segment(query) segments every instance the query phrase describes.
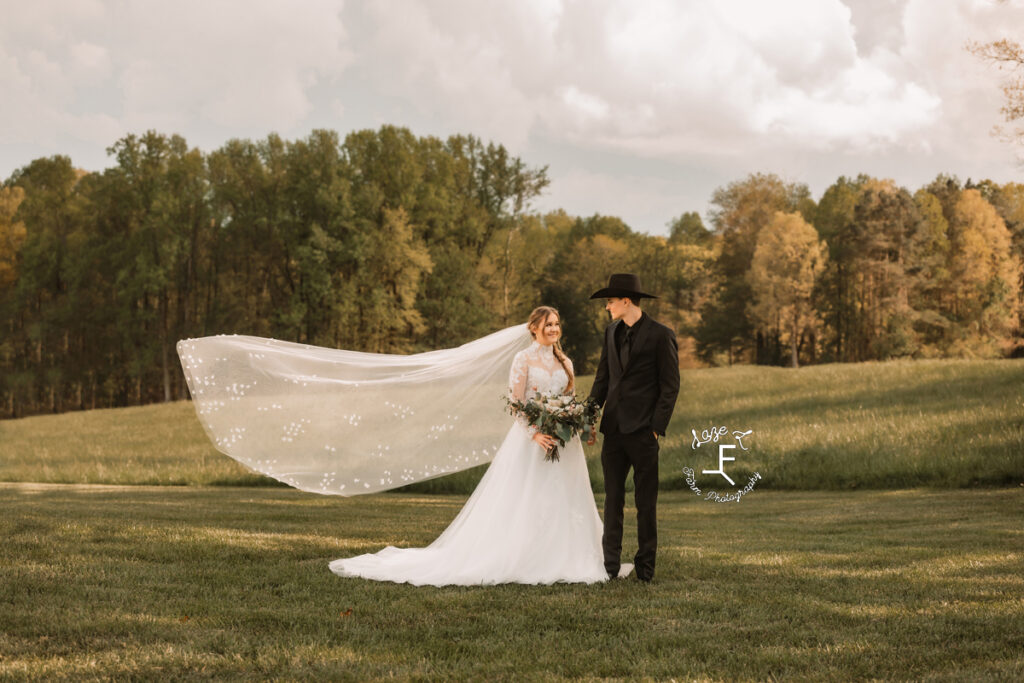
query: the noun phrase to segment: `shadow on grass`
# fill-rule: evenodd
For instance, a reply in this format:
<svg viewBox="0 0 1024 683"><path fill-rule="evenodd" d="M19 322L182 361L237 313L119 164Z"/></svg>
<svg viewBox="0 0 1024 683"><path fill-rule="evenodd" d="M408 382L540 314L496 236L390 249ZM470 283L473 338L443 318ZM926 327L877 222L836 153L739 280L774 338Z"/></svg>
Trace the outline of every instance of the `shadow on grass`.
<svg viewBox="0 0 1024 683"><path fill-rule="evenodd" d="M268 476L253 473L234 476L226 476L213 479L207 485L222 487L257 487L280 488L293 488L287 484L279 481Z"/></svg>
<svg viewBox="0 0 1024 683"><path fill-rule="evenodd" d="M6 672L22 665L28 677L106 676L339 677L455 678L562 677L761 679L798 677L821 679L1019 678L1024 672L1019 618L1021 501L1014 493L916 492L819 494L773 493L730 507L695 502L677 493L664 496L658 574L650 587L631 581L583 585L421 588L335 577L326 568L327 560L396 541L418 546L434 538L463 500L447 497L431 508L408 497L378 496L342 500L274 490L46 490L28 496L0 490L0 525L10 563L0 565Z"/></svg>

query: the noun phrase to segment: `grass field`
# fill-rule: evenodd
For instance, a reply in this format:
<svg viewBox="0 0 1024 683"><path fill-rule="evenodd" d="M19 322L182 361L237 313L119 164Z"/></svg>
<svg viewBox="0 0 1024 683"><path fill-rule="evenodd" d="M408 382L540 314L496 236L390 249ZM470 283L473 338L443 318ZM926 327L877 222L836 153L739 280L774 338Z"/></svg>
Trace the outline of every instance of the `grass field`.
<svg viewBox="0 0 1024 683"><path fill-rule="evenodd" d="M368 679L629 678L719 680L829 679L1018 680L1024 678L1024 495L1020 489L797 492L756 490L736 504L714 504L685 491L663 493L659 504L660 540L657 576L651 586L629 580L591 586L422 588L335 577L326 562L388 545L423 545L434 539L460 508L465 496L380 495L340 500L279 488L67 486L0 483L0 679L108 678L179 679L213 678Z"/></svg>
<svg viewBox="0 0 1024 683"><path fill-rule="evenodd" d="M798 370L747 366L696 370L683 373L680 399L661 451L662 490L686 488L682 468L706 469L714 464L691 448L691 428L699 431L714 426L753 431L749 449L732 466L740 479L757 470L762 476L758 488L818 490L826 489L1000 486L1024 484L1024 359L987 361L906 361L812 366ZM0 481L28 481L61 483L255 485L274 483L214 451L188 402L132 408L73 413L0 422ZM416 492L470 493L482 473L479 468L414 486ZM594 491L603 490L596 446L588 449ZM586 395L593 378L580 377L580 393Z"/></svg>
<svg viewBox="0 0 1024 683"><path fill-rule="evenodd" d="M481 474L480 468L418 484L413 492L342 499L301 493L248 470L212 448L189 402L0 421L0 483L0 556L0 680L75 678L118 679L522 679L845 680L1022 680L1024 668L1024 361L918 361L786 369L742 367L689 371L661 455L658 571L652 586L629 580L597 585L418 588L335 577L326 567L329 560L393 546L422 546L432 541L454 517ZM714 466L690 446L691 431L722 425L754 433L729 470L739 481L756 470L763 478L739 503L711 503L687 490L682 469ZM603 490L596 447L588 449L592 485ZM628 506L626 553L636 548ZM583 394L592 378L579 378Z"/></svg>

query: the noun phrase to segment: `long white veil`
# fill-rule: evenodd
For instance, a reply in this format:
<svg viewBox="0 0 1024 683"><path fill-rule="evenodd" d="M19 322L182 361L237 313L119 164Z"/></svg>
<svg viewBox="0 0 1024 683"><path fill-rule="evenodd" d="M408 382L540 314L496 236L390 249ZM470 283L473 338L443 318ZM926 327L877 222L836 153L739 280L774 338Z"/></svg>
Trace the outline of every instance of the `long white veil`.
<svg viewBox="0 0 1024 683"><path fill-rule="evenodd" d="M402 356L337 350L250 336L224 335L178 341L177 349L200 422L218 450L252 469L305 491L346 496L382 491L458 471L491 461L513 419L503 409L510 367L514 355L533 341L523 323L452 349Z"/></svg>

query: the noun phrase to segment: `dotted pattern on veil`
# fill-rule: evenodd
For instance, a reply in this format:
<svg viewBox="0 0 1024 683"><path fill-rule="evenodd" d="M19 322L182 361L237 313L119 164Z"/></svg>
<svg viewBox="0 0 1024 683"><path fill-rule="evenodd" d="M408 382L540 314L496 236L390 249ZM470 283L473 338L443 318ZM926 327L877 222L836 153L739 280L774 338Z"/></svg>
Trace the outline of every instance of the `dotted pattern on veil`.
<svg viewBox="0 0 1024 683"><path fill-rule="evenodd" d="M249 336L223 335L178 341L177 349L199 420L217 449L250 468L304 491L347 496L381 491L467 469L491 461L511 421L501 397L507 394L510 365L516 353L530 346L532 339L523 323L455 348L403 356L339 350Z"/></svg>

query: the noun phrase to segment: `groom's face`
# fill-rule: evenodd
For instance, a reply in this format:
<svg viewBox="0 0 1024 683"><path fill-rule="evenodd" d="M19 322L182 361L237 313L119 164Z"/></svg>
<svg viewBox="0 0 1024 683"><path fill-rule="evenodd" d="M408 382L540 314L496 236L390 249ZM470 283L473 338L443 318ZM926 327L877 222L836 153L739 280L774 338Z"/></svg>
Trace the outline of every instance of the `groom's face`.
<svg viewBox="0 0 1024 683"><path fill-rule="evenodd" d="M618 320L622 318L625 312L629 302L628 299L615 297L611 297L606 300L606 309L610 314L612 320Z"/></svg>

